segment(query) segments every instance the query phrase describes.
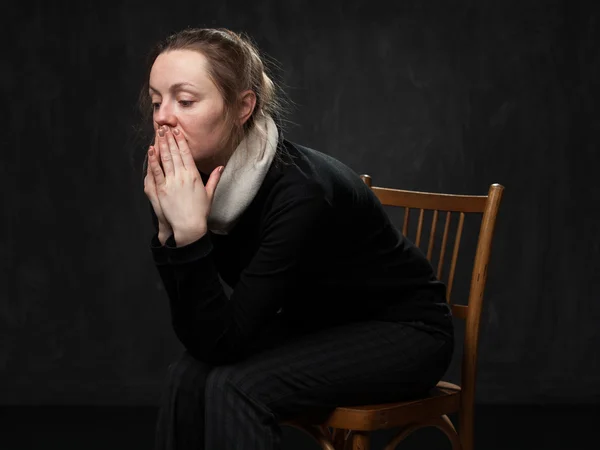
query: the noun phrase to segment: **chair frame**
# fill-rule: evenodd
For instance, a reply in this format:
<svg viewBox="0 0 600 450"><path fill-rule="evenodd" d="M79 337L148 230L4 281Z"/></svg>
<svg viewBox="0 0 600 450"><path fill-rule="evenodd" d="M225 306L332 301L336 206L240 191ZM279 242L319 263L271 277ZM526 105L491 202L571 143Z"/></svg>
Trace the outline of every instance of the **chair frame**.
<svg viewBox="0 0 600 450"><path fill-rule="evenodd" d="M455 317L466 320L461 365L461 377L460 386L441 380L430 397L409 402L338 408L323 423L315 424L299 419L282 423L300 429L314 438L324 450L370 449L369 432L382 429L399 428L398 432L386 446L386 450L392 450L405 438L417 429L434 426L444 432L451 442L453 450L474 450L474 410L476 371L481 312L496 221L504 187L499 184L491 184L487 195L460 195L413 191L372 186L371 176L365 174L360 177L372 189L382 205L405 207L403 234L408 236L409 213L413 210L420 210L415 242L419 247L425 210L434 210L427 257L431 261L435 229L439 211L447 212L437 276L441 275L448 234L451 213L460 213L447 286L447 300ZM461 237L466 213L482 213L482 217L473 266L467 305L452 304L450 300ZM459 429L458 433L448 417L450 413L459 413Z"/></svg>

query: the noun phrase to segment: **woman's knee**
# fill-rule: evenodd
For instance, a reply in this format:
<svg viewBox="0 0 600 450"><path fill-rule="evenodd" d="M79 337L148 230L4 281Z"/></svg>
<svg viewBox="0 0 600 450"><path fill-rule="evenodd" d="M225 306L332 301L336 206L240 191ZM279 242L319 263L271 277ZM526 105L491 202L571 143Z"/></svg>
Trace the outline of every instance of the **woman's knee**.
<svg viewBox="0 0 600 450"><path fill-rule="evenodd" d="M233 367L224 365L215 367L210 372L207 377L206 386L206 390L213 393L220 392L225 392L232 389L231 388L235 383L235 371Z"/></svg>
<svg viewBox="0 0 600 450"><path fill-rule="evenodd" d="M208 375L212 367L205 363L196 359L185 351L180 358L169 365L167 371L167 384L169 388L187 393L192 393L194 392L203 393L204 391Z"/></svg>
<svg viewBox="0 0 600 450"><path fill-rule="evenodd" d="M242 365L226 365L213 368L208 375L206 385L206 397L211 398L216 400L226 398L232 399L237 397L252 398L256 401L261 397L257 395L255 383L251 382L255 379L255 368Z"/></svg>
<svg viewBox="0 0 600 450"><path fill-rule="evenodd" d="M265 378L265 374L259 371L254 366L236 365L214 367L208 375L205 390L205 407L217 418L224 414L241 413L256 417L262 422L273 420L274 414L270 407L271 388L268 393L265 388L265 383L257 382L257 378Z"/></svg>

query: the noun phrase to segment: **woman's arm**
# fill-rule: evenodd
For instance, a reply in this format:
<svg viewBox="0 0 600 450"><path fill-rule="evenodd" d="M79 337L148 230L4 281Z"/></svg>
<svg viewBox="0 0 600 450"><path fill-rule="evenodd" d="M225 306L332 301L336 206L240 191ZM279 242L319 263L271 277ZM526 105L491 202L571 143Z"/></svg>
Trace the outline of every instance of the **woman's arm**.
<svg viewBox="0 0 600 450"><path fill-rule="evenodd" d="M308 281L300 279L301 263L314 254L318 234L327 222L328 204L321 194L301 195L282 192L279 196L282 200L271 212L263 225L260 245L249 265L243 270L230 298L224 293L213 258L211 236L207 235L188 245L178 248L172 235L164 247L152 249L169 297L174 331L184 346L197 358L215 364L230 362L238 358L269 319L273 317L283 304L286 298L291 297L300 284Z"/></svg>
<svg viewBox="0 0 600 450"><path fill-rule="evenodd" d="M165 238L161 237L161 231L158 219L155 213L151 203L149 203L153 226L154 226L155 232L150 245L155 264L169 298L176 296L177 288L176 282L173 269L168 260L168 250L165 246L168 237L172 235L172 232Z"/></svg>

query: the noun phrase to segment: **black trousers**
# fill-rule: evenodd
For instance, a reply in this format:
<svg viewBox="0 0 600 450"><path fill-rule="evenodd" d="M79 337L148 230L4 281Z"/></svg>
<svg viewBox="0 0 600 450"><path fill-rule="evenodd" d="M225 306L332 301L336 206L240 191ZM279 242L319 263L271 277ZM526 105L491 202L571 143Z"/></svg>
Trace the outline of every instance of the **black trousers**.
<svg viewBox="0 0 600 450"><path fill-rule="evenodd" d="M250 356L233 364L213 367L194 358L186 352L168 368L165 388L159 411L156 433L156 450L251 450L280 450L281 432L277 422L307 414L323 418L337 406L379 403L402 400L424 394L440 380L450 364L454 345L453 336L416 324L375 321L364 321L297 334L275 329L264 337Z"/></svg>

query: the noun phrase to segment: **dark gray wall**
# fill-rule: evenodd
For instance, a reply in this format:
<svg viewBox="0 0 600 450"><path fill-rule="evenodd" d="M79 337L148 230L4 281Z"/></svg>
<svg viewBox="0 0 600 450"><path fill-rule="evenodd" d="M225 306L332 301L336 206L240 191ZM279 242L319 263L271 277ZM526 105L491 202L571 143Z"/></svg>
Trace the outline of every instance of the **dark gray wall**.
<svg viewBox="0 0 600 450"><path fill-rule="evenodd" d="M170 328L167 300L147 247L152 231L140 173L142 143L136 139L136 98L142 82L144 57L153 41L185 26L222 26L248 32L281 66L280 76L295 104L287 137L337 157L359 172L372 174L375 184L410 189L483 194L494 181L507 186L498 224L482 323L478 394L479 402L587 402L600 400L598 265L599 257L600 188L595 179L598 165L600 51L596 2L525 0L404 1L388 7L373 1L256 1L120 3L119 7L77 4L62 8L48 2L19 3L4 12L1 84L0 188L3 214L0 229L0 403L76 403L155 404L166 367L181 349ZM458 366L454 365L448 376L456 380Z"/></svg>

